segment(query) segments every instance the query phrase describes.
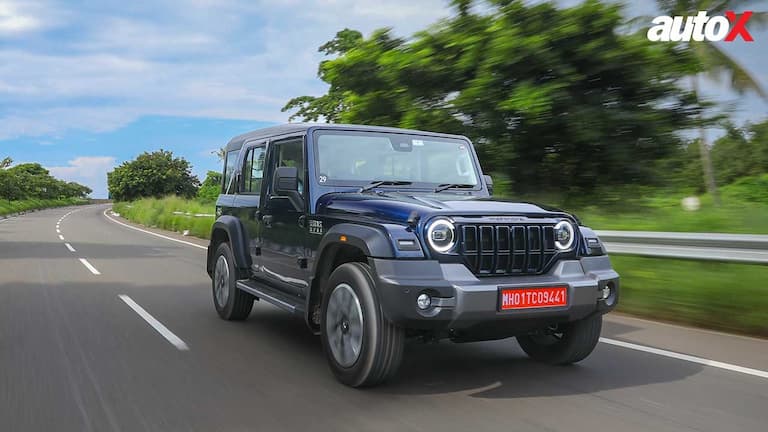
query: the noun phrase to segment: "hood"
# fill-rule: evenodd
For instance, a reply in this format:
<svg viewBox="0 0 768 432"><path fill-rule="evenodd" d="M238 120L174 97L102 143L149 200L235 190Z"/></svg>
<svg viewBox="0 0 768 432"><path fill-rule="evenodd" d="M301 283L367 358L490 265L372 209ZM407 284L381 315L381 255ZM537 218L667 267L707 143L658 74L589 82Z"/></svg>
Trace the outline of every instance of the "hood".
<svg viewBox="0 0 768 432"><path fill-rule="evenodd" d="M486 197L479 197L447 193L433 194L410 194L401 192L355 193L344 192L326 194L319 199L317 205L317 213L323 215L345 217L353 216L397 223L405 223L413 215L421 219L436 215L466 216L491 215L510 215L534 217L574 217L558 209L525 202L517 202Z"/></svg>

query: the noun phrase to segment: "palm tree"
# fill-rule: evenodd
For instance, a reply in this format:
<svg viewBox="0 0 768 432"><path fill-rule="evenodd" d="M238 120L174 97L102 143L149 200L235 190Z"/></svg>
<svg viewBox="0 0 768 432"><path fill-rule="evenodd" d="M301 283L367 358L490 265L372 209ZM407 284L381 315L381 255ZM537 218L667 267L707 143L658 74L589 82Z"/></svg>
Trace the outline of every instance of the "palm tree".
<svg viewBox="0 0 768 432"><path fill-rule="evenodd" d="M699 42L689 42L691 50L709 79L720 82L728 80L731 88L739 94L755 93L768 101L768 95L757 80L741 65L724 51L719 44L706 41ZM700 11L706 10L710 16L715 15L725 15L726 11L742 12L751 3L757 3L753 0L656 0L661 12L670 16L694 16ZM709 147L702 112L699 130L699 138L700 154L706 188L712 197L715 204L719 205L720 201L709 152ZM768 13L754 11L749 21L750 29L755 29L754 24L761 25L768 23ZM697 99L700 99L700 84L701 74L697 73L691 77L692 81L692 90Z"/></svg>
<svg viewBox="0 0 768 432"><path fill-rule="evenodd" d="M211 154L213 154L217 156L220 162L223 162L226 156L226 149L223 147L216 150L211 151Z"/></svg>

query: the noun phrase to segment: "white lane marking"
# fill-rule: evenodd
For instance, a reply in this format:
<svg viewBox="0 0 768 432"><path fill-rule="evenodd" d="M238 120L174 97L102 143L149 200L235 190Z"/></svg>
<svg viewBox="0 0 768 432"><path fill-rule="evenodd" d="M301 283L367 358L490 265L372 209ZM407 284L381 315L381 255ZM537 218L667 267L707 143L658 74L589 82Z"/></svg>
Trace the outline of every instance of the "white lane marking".
<svg viewBox="0 0 768 432"><path fill-rule="evenodd" d="M79 261L90 271L95 275L100 275L101 273L92 265L84 258L79 258Z"/></svg>
<svg viewBox="0 0 768 432"><path fill-rule="evenodd" d="M107 214L108 209L105 209L104 216L109 220L115 223L137 231L152 235L161 238L194 247L205 250L207 250L207 247L203 246L193 243L181 240L176 239L149 231L138 228L121 222L114 219Z"/></svg>
<svg viewBox="0 0 768 432"><path fill-rule="evenodd" d="M59 234L61 234L61 232L59 228L57 226L56 232Z"/></svg>
<svg viewBox="0 0 768 432"><path fill-rule="evenodd" d="M600 342L625 348L644 352L690 362L727 370L740 373L756 376L764 378L768 378L768 371L764 371L740 366L699 357L674 352L656 348L601 337Z"/></svg>
<svg viewBox="0 0 768 432"><path fill-rule="evenodd" d="M65 240L63 236L64 235L59 234L59 236L58 236L60 240L64 241Z"/></svg>
<svg viewBox="0 0 768 432"><path fill-rule="evenodd" d="M76 252L76 250L72 247L70 243L65 243L65 245L70 252Z"/></svg>
<svg viewBox="0 0 768 432"><path fill-rule="evenodd" d="M188 345L134 301L129 296L120 294L118 297L122 300L159 333L170 343L180 350L185 351L189 350Z"/></svg>

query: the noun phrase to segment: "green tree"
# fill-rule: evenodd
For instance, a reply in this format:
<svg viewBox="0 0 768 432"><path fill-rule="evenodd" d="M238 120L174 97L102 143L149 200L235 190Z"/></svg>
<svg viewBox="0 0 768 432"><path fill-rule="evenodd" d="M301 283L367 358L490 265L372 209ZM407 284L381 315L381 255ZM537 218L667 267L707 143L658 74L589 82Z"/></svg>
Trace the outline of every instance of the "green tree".
<svg viewBox="0 0 768 432"><path fill-rule="evenodd" d="M92 189L84 185L79 184L75 182L61 182L60 189L60 196L64 198L85 198L92 193Z"/></svg>
<svg viewBox="0 0 768 432"><path fill-rule="evenodd" d="M14 174L22 191L22 195L25 199L32 198L50 198L48 195L48 188L53 185L54 180L50 175L49 171L43 167L38 163L24 163L9 168L8 171Z"/></svg>
<svg viewBox="0 0 768 432"><path fill-rule="evenodd" d="M749 126L749 132L751 141L753 145L754 152L752 156L756 161L762 173L768 173L768 119L756 124L754 124Z"/></svg>
<svg viewBox="0 0 768 432"><path fill-rule="evenodd" d="M66 182L55 178L50 175L49 171L37 163L27 163L9 167L12 162L11 158L5 158L0 163L0 198L8 200L35 199L84 198L93 191L89 188L74 182Z"/></svg>
<svg viewBox="0 0 768 432"><path fill-rule="evenodd" d="M764 99L768 99L768 95L758 82L749 72L724 50L722 45L704 40L700 42L680 42L692 53L701 68L690 75L692 90L697 100L701 99L700 82L702 73L716 82L727 82L733 90L740 94L752 92L757 94ZM725 15L725 11L739 10L748 4L756 2L748 0L657 0L657 4L664 14L672 16L682 15L693 16L703 10L708 11L710 15ZM707 190L712 197L714 202L719 205L719 195L706 132L707 122L702 111L699 127L699 145L702 169ZM768 20L768 13L754 10L749 24L765 25Z"/></svg>
<svg viewBox="0 0 768 432"><path fill-rule="evenodd" d="M763 122L738 128L730 124L726 124L726 134L714 142L711 151L712 160L715 174L721 183L726 184L731 183L741 178L768 173L768 124L768 119Z"/></svg>
<svg viewBox="0 0 768 432"><path fill-rule="evenodd" d="M23 191L20 186L21 184L17 175L8 170L0 170L0 198L1 198L9 202L23 198Z"/></svg>
<svg viewBox="0 0 768 432"><path fill-rule="evenodd" d="M656 181L655 162L682 145L677 130L694 125L700 108L691 94L676 84L695 67L687 48L648 42L644 35L627 35L619 30L624 23L620 5L589 1L575 7L559 9L554 3L532 4L506 0L492 0L483 8L472 8L472 0L455 1L457 13L406 40L393 37L389 29L377 30L368 38L343 37L339 35L325 46L335 58L321 62L319 77L329 85L328 93L320 97L306 96L289 101L284 110L298 109L293 116L304 119L395 126L464 134L474 139L486 171L504 173L518 193L535 193L547 190L572 191L574 195L592 190L598 184L630 184Z"/></svg>
<svg viewBox="0 0 768 432"><path fill-rule="evenodd" d="M296 97L288 101L281 111L284 112L295 109L297 111L289 117L289 122L301 117L304 121L310 121L314 122L323 119L328 122L334 123L339 121L341 113L346 109L344 95L342 90L332 85L328 93L319 97L307 96ZM362 33L346 28L337 33L334 39L322 45L318 50L328 55L343 55L358 45L363 40ZM320 64L318 71L318 77L324 81L329 82L326 76L327 59Z"/></svg>
<svg viewBox="0 0 768 432"><path fill-rule="evenodd" d="M110 196L114 199L120 201L129 201L144 197L161 197L167 195L175 195L190 198L196 195L200 183L198 178L191 173L191 164L183 158L173 156L173 152L162 150L150 153L146 152L138 156L135 160L125 162L108 174L108 185Z"/></svg>
<svg viewBox="0 0 768 432"><path fill-rule="evenodd" d="M215 201L221 192L222 186L222 175L220 172L212 171L208 171L206 177L201 186L198 192L198 198L204 201Z"/></svg>

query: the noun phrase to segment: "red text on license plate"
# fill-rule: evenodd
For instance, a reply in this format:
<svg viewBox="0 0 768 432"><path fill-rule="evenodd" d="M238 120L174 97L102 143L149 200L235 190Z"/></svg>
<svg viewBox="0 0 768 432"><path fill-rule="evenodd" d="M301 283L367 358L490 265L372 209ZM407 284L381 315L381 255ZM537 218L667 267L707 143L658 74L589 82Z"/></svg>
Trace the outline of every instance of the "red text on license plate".
<svg viewBox="0 0 768 432"><path fill-rule="evenodd" d="M501 289L500 310L555 307L567 305L567 287L563 286L557 286L555 287L519 288L513 289Z"/></svg>

